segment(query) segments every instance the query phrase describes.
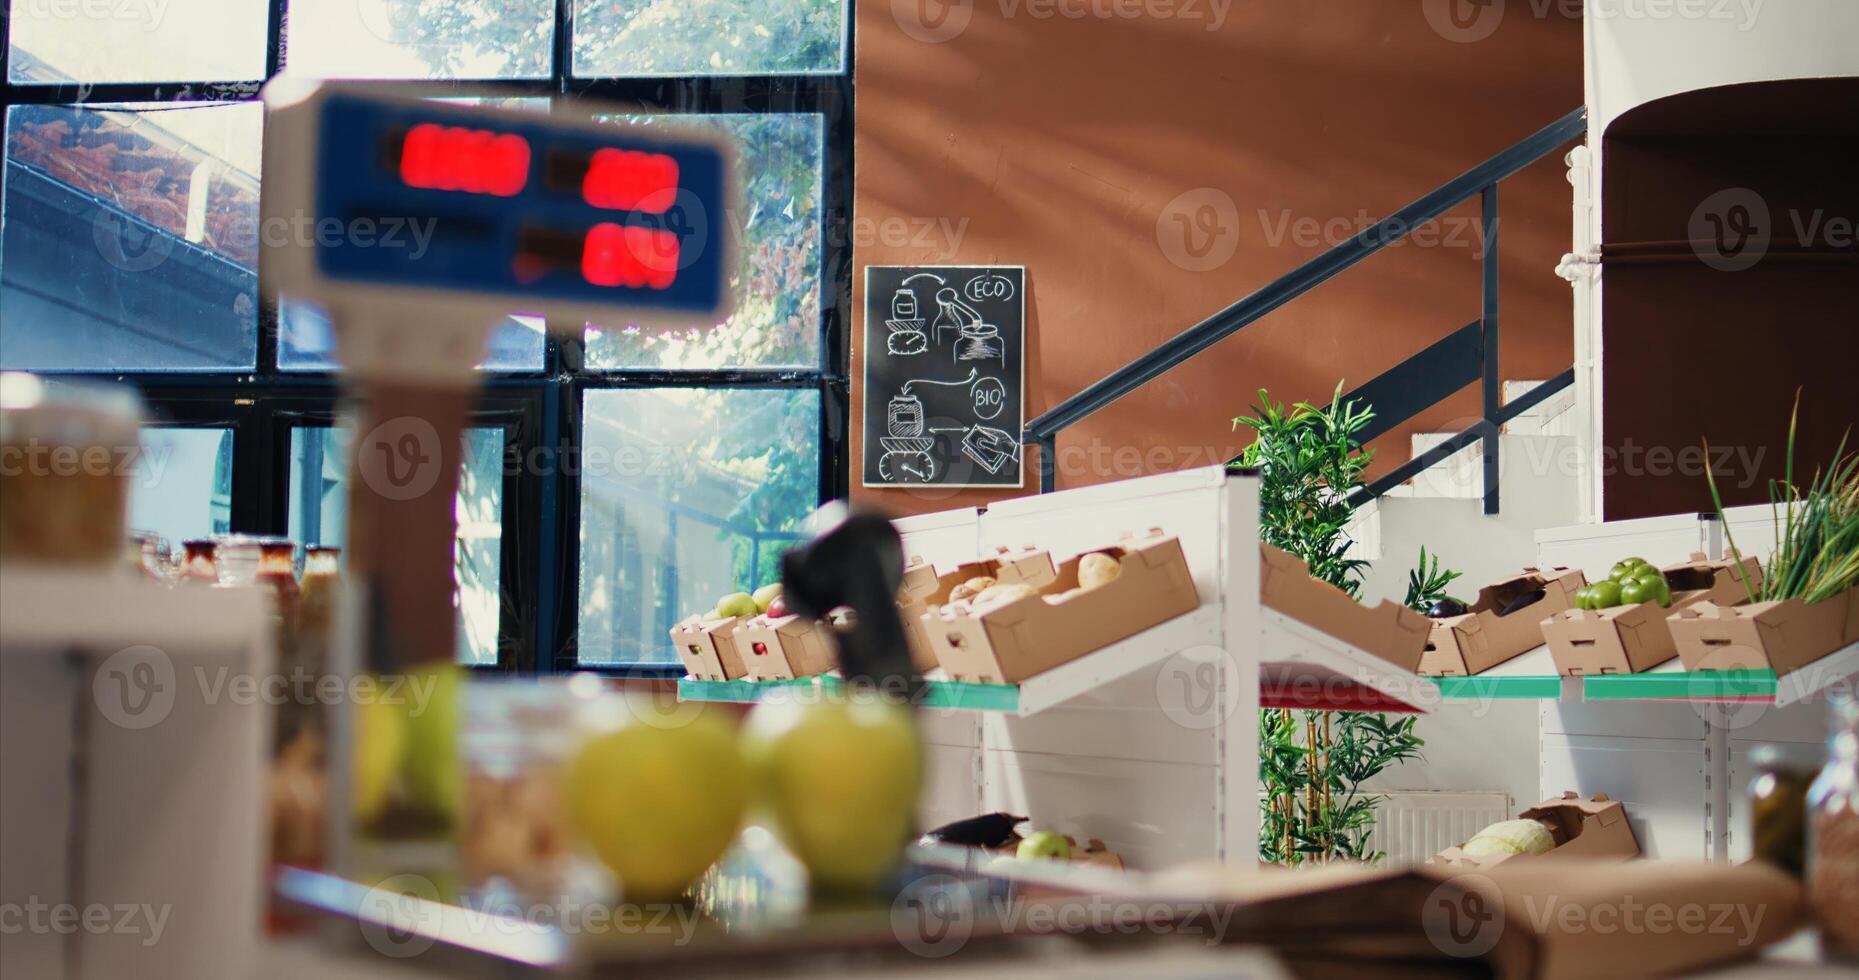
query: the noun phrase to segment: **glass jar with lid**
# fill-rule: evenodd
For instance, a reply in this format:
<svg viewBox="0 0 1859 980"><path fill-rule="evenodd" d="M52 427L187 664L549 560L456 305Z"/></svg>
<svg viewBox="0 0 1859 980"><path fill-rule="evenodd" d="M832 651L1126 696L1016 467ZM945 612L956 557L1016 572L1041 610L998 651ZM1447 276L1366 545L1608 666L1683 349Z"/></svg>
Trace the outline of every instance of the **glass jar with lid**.
<svg viewBox="0 0 1859 980"><path fill-rule="evenodd" d="M1818 746L1795 743L1762 744L1751 751L1750 760L1753 775L1750 786L1750 810L1752 857L1766 861L1800 878L1805 872L1807 839L1807 795L1821 760Z"/></svg>
<svg viewBox="0 0 1859 980"><path fill-rule="evenodd" d="M1809 895L1820 931L1823 954L1830 960L1859 963L1859 702L1850 691L1830 695L1834 722L1828 745L1828 761L1808 791L1810 858L1807 880Z"/></svg>
<svg viewBox="0 0 1859 980"><path fill-rule="evenodd" d="M217 542L212 539L202 538L183 541L184 556L179 576L181 585L216 585L220 579L217 563Z"/></svg>
<svg viewBox="0 0 1859 980"><path fill-rule="evenodd" d="M131 472L140 454L141 400L132 389L118 385L62 380L53 382L27 373L0 373L0 559L103 566L115 564L124 553Z"/></svg>

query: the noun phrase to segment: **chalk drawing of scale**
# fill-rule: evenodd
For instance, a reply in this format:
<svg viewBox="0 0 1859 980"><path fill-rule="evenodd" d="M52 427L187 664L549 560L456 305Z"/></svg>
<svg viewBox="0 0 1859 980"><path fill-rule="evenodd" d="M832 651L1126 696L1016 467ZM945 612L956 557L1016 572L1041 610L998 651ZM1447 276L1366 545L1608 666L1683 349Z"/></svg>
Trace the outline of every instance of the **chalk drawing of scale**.
<svg viewBox="0 0 1859 980"><path fill-rule="evenodd" d="M984 419L999 415L1001 402L996 393L1005 394L997 378L983 377L972 367L967 377L956 382L915 379L904 383L887 404L887 435L879 438L884 451L879 460L879 476L889 482L934 481L939 465L932 452L938 433L960 433L958 443L963 453L989 473L997 475L1020 456L1020 446L1010 433L982 424L948 427L926 427L921 399L910 391L915 384L968 389Z"/></svg>

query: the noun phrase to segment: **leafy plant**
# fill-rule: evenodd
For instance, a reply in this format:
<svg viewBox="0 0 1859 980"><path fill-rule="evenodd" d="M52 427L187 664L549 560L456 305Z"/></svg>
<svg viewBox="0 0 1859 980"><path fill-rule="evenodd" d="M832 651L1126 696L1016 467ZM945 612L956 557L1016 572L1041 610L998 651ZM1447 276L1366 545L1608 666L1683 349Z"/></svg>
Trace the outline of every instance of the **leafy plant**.
<svg viewBox="0 0 1859 980"><path fill-rule="evenodd" d="M1798 598L1810 604L1828 599L1859 583L1859 455L1845 452L1849 432L1843 436L1827 469L1816 470L1805 492L1794 483L1794 460L1800 401L1799 389L1791 414L1783 481L1769 481L1768 490L1778 546L1765 565L1760 584L1742 579L1750 602ZM1707 467L1706 478L1734 560L1740 565L1744 559L1734 540L1713 473ZM1703 444L1709 459L1708 439Z"/></svg>
<svg viewBox="0 0 1859 980"><path fill-rule="evenodd" d="M1336 586L1353 596L1358 595L1365 561L1345 557L1353 541L1343 532L1354 512L1346 497L1361 483L1360 478L1372 460L1372 453L1363 448L1356 437L1374 416L1373 410L1343 400L1340 382L1328 406L1320 407L1302 401L1290 407L1273 402L1264 388L1257 392L1262 405L1252 407L1258 415L1234 418L1234 429L1251 428L1257 435L1235 464L1260 470L1261 538L1307 562L1312 576Z"/></svg>
<svg viewBox="0 0 1859 980"><path fill-rule="evenodd" d="M1448 596L1446 590L1451 582L1461 577L1462 573L1455 570L1441 569L1437 555L1429 555L1423 545L1420 551L1418 565L1409 573L1404 605L1417 612L1424 612L1435 602Z"/></svg>
<svg viewBox="0 0 1859 980"><path fill-rule="evenodd" d="M1383 856L1369 842L1374 813L1383 798L1362 792L1363 782L1397 762L1419 756L1423 741L1414 731L1416 719L1364 713L1268 709L1260 715L1261 777L1265 790L1260 845L1261 859L1285 865L1341 859L1371 861ZM1325 407L1302 402L1289 407L1274 402L1262 388L1253 415L1233 419L1234 428L1252 428L1257 438L1234 463L1260 471L1261 538L1307 562L1311 575L1358 597L1366 561L1346 557L1353 542L1344 531L1354 513L1347 501L1373 458L1358 437L1374 415L1372 409L1343 399L1341 382ZM1444 570L1423 549L1420 567L1410 573L1407 604L1422 609L1460 573Z"/></svg>
<svg viewBox="0 0 1859 980"><path fill-rule="evenodd" d="M1393 764L1419 756L1423 741L1414 731L1417 718L1358 713L1276 710L1261 712L1261 776L1266 789L1260 846L1261 859L1286 865L1337 860L1375 861L1384 853L1371 848L1370 839L1375 810L1385 798L1363 792L1363 782Z"/></svg>

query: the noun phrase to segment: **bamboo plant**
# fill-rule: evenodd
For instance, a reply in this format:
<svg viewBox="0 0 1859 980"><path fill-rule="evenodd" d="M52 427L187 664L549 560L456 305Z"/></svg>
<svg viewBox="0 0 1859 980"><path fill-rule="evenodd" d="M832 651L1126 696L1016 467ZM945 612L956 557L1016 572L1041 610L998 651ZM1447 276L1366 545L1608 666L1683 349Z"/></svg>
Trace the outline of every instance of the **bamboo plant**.
<svg viewBox="0 0 1859 980"><path fill-rule="evenodd" d="M1403 760L1418 757L1424 741L1414 733L1416 719L1367 713L1266 709L1260 714L1261 780L1265 788L1260 845L1262 859L1276 864L1379 859L1370 839L1374 815L1382 799L1362 789L1368 778ZM1261 483L1261 538L1306 561L1311 575L1358 597L1366 562L1347 556L1352 543L1345 529L1354 513L1346 498L1358 485L1373 456L1359 441L1360 432L1374 416L1370 408L1342 399L1340 383L1326 406L1275 404L1263 388L1253 415L1233 419L1235 429L1251 428L1257 437L1235 464L1258 469ZM1410 575L1407 603L1419 609L1439 597L1457 573L1444 570L1422 550L1421 566Z"/></svg>

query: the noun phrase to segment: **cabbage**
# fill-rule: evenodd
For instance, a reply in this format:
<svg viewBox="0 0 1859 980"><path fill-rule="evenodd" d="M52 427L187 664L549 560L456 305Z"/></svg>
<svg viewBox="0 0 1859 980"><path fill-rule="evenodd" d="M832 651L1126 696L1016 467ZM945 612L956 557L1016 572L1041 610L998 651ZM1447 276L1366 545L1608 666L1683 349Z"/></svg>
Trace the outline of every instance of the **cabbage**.
<svg viewBox="0 0 1859 980"><path fill-rule="evenodd" d="M1539 821L1531 819L1517 819L1498 822L1488 826L1473 836L1461 849L1464 854L1472 856L1491 856L1547 853L1555 847L1554 840L1548 829Z"/></svg>

